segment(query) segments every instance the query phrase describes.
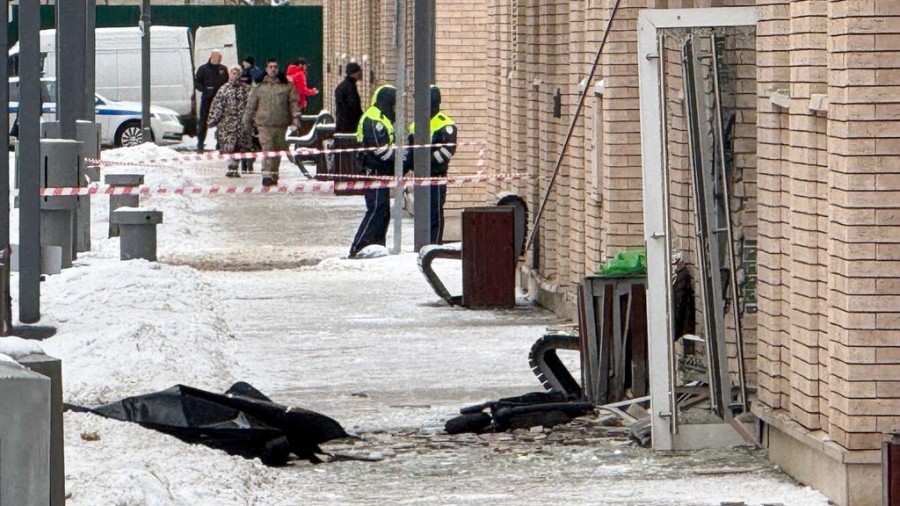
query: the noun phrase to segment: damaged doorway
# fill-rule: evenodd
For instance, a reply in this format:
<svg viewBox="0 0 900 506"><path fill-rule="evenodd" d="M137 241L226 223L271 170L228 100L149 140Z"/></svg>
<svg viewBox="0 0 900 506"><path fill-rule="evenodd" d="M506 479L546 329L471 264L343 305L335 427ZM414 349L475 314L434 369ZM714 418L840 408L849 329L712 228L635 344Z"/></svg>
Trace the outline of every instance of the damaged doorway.
<svg viewBox="0 0 900 506"><path fill-rule="evenodd" d="M755 361L755 316L756 178L755 163L756 129L755 28L757 16L753 8L642 10L639 19L639 61L645 230L648 256L648 329L653 447L662 450L679 450L744 444L753 434L738 419L747 412Z"/></svg>

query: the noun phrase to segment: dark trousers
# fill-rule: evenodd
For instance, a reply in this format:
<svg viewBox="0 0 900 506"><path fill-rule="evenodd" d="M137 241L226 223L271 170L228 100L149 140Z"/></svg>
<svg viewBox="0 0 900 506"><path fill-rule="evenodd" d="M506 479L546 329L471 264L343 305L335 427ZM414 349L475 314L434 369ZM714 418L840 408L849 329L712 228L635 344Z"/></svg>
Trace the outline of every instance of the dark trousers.
<svg viewBox="0 0 900 506"><path fill-rule="evenodd" d="M201 97L201 104L198 121L197 134L198 143L197 145L198 149L202 149L204 146L208 128L208 119L212 102L215 96L215 92L209 95L205 93Z"/></svg>
<svg viewBox="0 0 900 506"><path fill-rule="evenodd" d="M386 246L386 235L390 219L390 195L391 189L387 188L366 190L364 194L367 210L359 227L350 251L351 258L367 246L375 244Z"/></svg>
<svg viewBox="0 0 900 506"><path fill-rule="evenodd" d="M444 213L443 209L446 199L447 185L430 185L430 240L431 244L441 244L444 225Z"/></svg>

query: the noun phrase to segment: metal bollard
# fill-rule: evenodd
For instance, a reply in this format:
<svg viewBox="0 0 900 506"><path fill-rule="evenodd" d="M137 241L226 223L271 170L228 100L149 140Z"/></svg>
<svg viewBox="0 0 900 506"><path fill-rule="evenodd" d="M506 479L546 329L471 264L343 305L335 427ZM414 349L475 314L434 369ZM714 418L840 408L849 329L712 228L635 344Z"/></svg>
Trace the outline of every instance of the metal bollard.
<svg viewBox="0 0 900 506"><path fill-rule="evenodd" d="M156 225L162 223L163 212L157 210L125 207L112 212L120 229L120 260L143 259L150 261L157 261L156 246Z"/></svg>
<svg viewBox="0 0 900 506"><path fill-rule="evenodd" d="M883 443L882 452L883 490L883 506L900 506L900 430L895 430L890 436L886 437Z"/></svg>
<svg viewBox="0 0 900 506"><path fill-rule="evenodd" d="M119 227L115 220L114 211L122 207L130 207L134 208L139 207L140 199L140 195L110 195L109 210L110 214L109 221L109 236L110 238L119 236ZM125 187L136 188L144 184L144 176L140 174L108 174L104 176L105 184L111 187Z"/></svg>

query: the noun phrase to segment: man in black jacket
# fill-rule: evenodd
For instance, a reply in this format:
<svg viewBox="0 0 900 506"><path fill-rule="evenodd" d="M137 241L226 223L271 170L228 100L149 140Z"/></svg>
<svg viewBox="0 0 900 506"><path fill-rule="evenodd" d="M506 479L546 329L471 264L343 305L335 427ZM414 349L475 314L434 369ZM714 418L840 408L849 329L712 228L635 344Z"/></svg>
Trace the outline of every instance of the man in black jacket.
<svg viewBox="0 0 900 506"><path fill-rule="evenodd" d="M347 63L346 70L346 77L335 89L335 102L336 124L335 133L356 133L359 121L362 116L361 100L357 87L357 83L362 75L361 67L355 62Z"/></svg>
<svg viewBox="0 0 900 506"><path fill-rule="evenodd" d="M198 121L197 137L198 139L197 151L202 153L204 149L204 145L207 132L208 118L212 102L219 88L223 85L228 82L228 68L221 64L221 60L222 56L220 50L213 50L210 55L208 62L200 66L197 71L194 85L196 90L201 93L201 102Z"/></svg>
<svg viewBox="0 0 900 506"><path fill-rule="evenodd" d="M255 65L255 60L253 56L246 56L241 63L242 69L241 81L249 85L252 85L261 81L265 74L259 67Z"/></svg>

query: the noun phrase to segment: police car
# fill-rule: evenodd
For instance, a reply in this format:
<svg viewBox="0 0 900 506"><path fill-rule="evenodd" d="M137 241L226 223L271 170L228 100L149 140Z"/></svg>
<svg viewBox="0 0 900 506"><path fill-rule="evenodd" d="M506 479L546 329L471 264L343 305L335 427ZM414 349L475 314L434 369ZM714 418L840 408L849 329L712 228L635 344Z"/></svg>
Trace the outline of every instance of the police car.
<svg viewBox="0 0 900 506"><path fill-rule="evenodd" d="M95 94L95 121L101 125L101 144L119 147L136 145L143 142L141 123L142 119L142 111L141 104L136 102L113 101ZM154 142L160 145L181 143L184 128L179 119L179 115L173 110L151 105L151 130ZM57 108L56 103L56 81L52 78L42 78L42 121L55 121ZM19 77L10 77L9 104L10 125L13 125L18 113L19 91Z"/></svg>

